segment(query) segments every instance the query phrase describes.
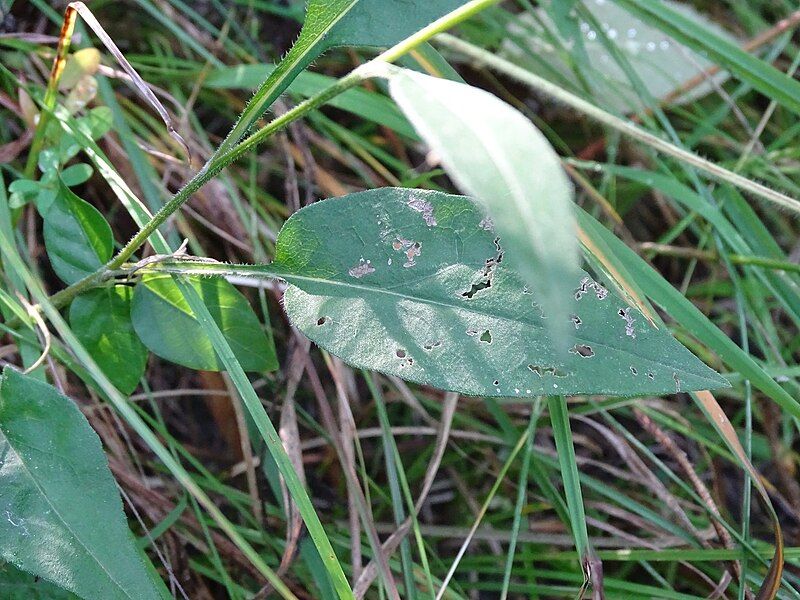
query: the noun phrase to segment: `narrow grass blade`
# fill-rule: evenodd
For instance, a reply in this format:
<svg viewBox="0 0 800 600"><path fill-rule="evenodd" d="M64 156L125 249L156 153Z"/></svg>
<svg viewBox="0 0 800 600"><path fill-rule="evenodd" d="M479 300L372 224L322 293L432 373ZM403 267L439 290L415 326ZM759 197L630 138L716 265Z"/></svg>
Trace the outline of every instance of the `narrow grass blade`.
<svg viewBox="0 0 800 600"><path fill-rule="evenodd" d="M572 534L580 560L585 579L584 588L590 584L596 589L602 590L602 572L595 570L594 565L597 561L590 544L586 524L586 520L579 476L575 455L567 408L566 398L562 396L552 396L547 399L553 433L560 466Z"/></svg>

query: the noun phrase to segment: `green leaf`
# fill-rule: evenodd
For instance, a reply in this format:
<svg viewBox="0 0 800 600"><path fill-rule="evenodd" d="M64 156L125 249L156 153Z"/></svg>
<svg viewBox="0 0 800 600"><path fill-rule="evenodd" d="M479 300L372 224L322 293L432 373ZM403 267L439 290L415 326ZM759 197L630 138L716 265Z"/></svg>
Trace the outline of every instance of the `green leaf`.
<svg viewBox="0 0 800 600"><path fill-rule="evenodd" d="M50 581L82 597L110 599L125 598L138 600L162 598L139 555L125 521L122 505L99 439L75 404L49 385L26 376L6 366L0 381L0 523L0 558L20 568Z"/></svg>
<svg viewBox="0 0 800 600"><path fill-rule="evenodd" d="M504 246L511 251L509 261L536 293L543 309L551 318L545 324L556 343L565 346L570 337L569 316L574 309L571 300L579 265L579 251L573 214L572 187L553 148L537 128L518 111L487 92L464 84L436 78L410 71L396 69L390 77L390 92L419 133L441 159L448 173L462 190L485 203Z"/></svg>
<svg viewBox="0 0 800 600"><path fill-rule="evenodd" d="M72 192L60 179L57 187L59 191L46 213L44 221L44 236L45 246L53 268L57 275L67 284L72 284L102 267L111 257L113 246L113 235L109 225L99 211Z"/></svg>
<svg viewBox="0 0 800 600"><path fill-rule="evenodd" d="M324 52L338 46L387 46L398 42L439 17L464 4L466 0L406 0L402 2L395 0L308 0L306 7L306 18L298 38L285 57L260 86L217 152L222 152L232 147L302 71Z"/></svg>
<svg viewBox="0 0 800 600"><path fill-rule="evenodd" d="M88 180L91 176L93 172L91 165L84 163L79 163L70 166L64 169L61 174L61 179L66 186L71 187L81 184Z"/></svg>
<svg viewBox="0 0 800 600"><path fill-rule="evenodd" d="M674 319L700 339L724 361L730 368L735 369L752 382L754 386L770 397L788 413L800 419L800 403L785 390L746 352L741 348L724 332L712 323L706 315L702 312L678 290L677 290L644 260L584 210L578 210L578 218L580 226L595 245L601 245L607 257L613 260L628 275L627 279L637 282L648 298L661 307Z"/></svg>
<svg viewBox="0 0 800 600"><path fill-rule="evenodd" d="M1 564L0 569L0 598L7 600L77 600L79 597L45 580L17 568L9 564Z"/></svg>
<svg viewBox="0 0 800 600"><path fill-rule="evenodd" d="M244 271L277 275L290 283L283 301L290 320L317 344L356 367L372 369L436 387L473 395L524 397L543 394L652 394L727 386L727 382L692 355L663 329L655 329L637 310L581 272L567 279L571 295L578 295L574 315L565 317L576 342L569 353L561 353L544 333L545 321L537 304L538 292L529 292L513 267L512 248L499 248L495 233L487 229L485 210L469 198L430 191L384 188L315 203L297 212L286 222L278 237L275 263L266 268L256 266ZM204 272L204 263L197 263L198 272Z"/></svg>
<svg viewBox="0 0 800 600"><path fill-rule="evenodd" d="M582 563L591 555L592 551L587 530L586 518L578 468L574 446L573 437L570 426L566 398L562 396L553 396L548 399L548 407L561 474L569 517L570 527L577 551Z"/></svg>
<svg viewBox="0 0 800 600"><path fill-rule="evenodd" d="M133 288L126 286L114 286L91 290L82 294L75 299L70 306L69 319L75 334L103 371L119 390L129 395L137 386L145 370L148 352L134 331L131 319L131 303Z"/></svg>
<svg viewBox="0 0 800 600"><path fill-rule="evenodd" d="M134 328L141 341L155 354L170 361L193 369L216 371L223 369L223 364L219 359L210 340L197 320L173 279L167 275L148 275L135 288L131 309L131 315ZM234 354L246 371L266 371L278 369L278 364L274 346L270 344L261 324L244 296L223 278L208 279L194 278L192 283L233 350Z"/></svg>

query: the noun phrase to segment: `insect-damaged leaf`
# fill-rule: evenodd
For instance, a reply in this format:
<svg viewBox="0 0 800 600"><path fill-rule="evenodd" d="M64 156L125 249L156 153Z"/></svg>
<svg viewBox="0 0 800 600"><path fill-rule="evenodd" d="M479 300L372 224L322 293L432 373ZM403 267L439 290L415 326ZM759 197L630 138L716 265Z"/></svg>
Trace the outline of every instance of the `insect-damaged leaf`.
<svg viewBox="0 0 800 600"><path fill-rule="evenodd" d="M292 322L317 344L355 366L380 371L444 389L475 395L524 397L541 394L596 394L635 395L726 387L727 382L690 353L664 329L655 329L639 312L580 270L570 283L575 301L574 313L565 318L575 337L569 353L559 352L544 332L546 320L537 302L537 295L528 291L492 227L483 208L467 197L435 192L387 187L320 202L298 211L285 224L278 237L275 263L268 268L288 281L284 306Z"/></svg>
<svg viewBox="0 0 800 600"><path fill-rule="evenodd" d="M298 75L319 56L329 49L341 46L387 46L397 43L429 23L464 4L466 0L308 0L306 7L306 18L298 39L283 59L260 86L219 149L227 150L240 139L253 123L263 114Z"/></svg>
<svg viewBox="0 0 800 600"><path fill-rule="evenodd" d="M567 318L571 312L571 288L579 268L579 248L575 232L571 184L561 166L559 157L542 133L520 112L486 91L461 83L436 78L411 71L395 69L390 78L390 93L422 137L441 159L448 173L463 191L485 203L500 235L511 252L508 259L529 285L538 292L539 302L553 319L543 323L560 350L564 350L570 337Z"/></svg>
<svg viewBox="0 0 800 600"><path fill-rule="evenodd" d="M51 386L6 367L0 380L0 559L57 584L83 598L124 599L163 599L141 558L126 524L119 495L98 438L74 403Z"/></svg>

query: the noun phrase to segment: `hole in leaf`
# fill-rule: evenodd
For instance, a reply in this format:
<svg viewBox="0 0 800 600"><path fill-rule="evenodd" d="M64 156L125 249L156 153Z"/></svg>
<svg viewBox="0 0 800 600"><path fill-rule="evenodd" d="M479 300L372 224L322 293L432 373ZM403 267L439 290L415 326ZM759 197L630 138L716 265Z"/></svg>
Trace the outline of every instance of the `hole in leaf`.
<svg viewBox="0 0 800 600"><path fill-rule="evenodd" d="M591 346L579 344L575 344L569 351L583 358L592 358L595 354Z"/></svg>
<svg viewBox="0 0 800 600"><path fill-rule="evenodd" d="M396 357L401 359L406 358L407 354L405 350L398 348L395 352Z"/></svg>
<svg viewBox="0 0 800 600"><path fill-rule="evenodd" d="M635 320L630 313L630 307L618 309L618 314L625 322L625 331L626 335L634 339L636 336L634 325Z"/></svg>
<svg viewBox="0 0 800 600"><path fill-rule="evenodd" d="M581 326L582 322L582 320L576 315L571 315L571 320L576 330Z"/></svg>
<svg viewBox="0 0 800 600"><path fill-rule="evenodd" d="M493 343L492 342L492 337L491 333L487 328L481 335L479 339L479 341L489 344Z"/></svg>
<svg viewBox="0 0 800 600"><path fill-rule="evenodd" d="M561 378L566 377L566 374L560 371L555 367L547 366L543 366L530 364L526 367L540 377L542 377L549 374L550 375Z"/></svg>
<svg viewBox="0 0 800 600"><path fill-rule="evenodd" d="M672 377L675 383L676 387L676 393L680 392L681 382L677 375L677 373L673 372Z"/></svg>
<svg viewBox="0 0 800 600"><path fill-rule="evenodd" d="M633 375L636 376L638 375L638 371L634 366L630 366L630 370Z"/></svg>
<svg viewBox="0 0 800 600"><path fill-rule="evenodd" d="M493 241L494 244L498 253L496 260L497 264L501 262L503 258L503 252L499 242L500 242L500 237L496 237Z"/></svg>
<svg viewBox="0 0 800 600"><path fill-rule="evenodd" d="M579 287L575 291L575 299L580 300L590 290L594 290L596 296L598 300L602 300L606 298L608 294L608 290L599 283L594 281L589 277L585 277L581 279Z"/></svg>
<svg viewBox="0 0 800 600"><path fill-rule="evenodd" d="M329 318L326 316L321 316L317 321L317 325L320 326L324 325L325 324L329 321Z"/></svg>
<svg viewBox="0 0 800 600"><path fill-rule="evenodd" d="M481 273L481 278L478 282L471 285L470 289L461 293L461 296L469 299L473 298L475 294L492 286L492 281L496 267L502 260L503 254L498 244L499 238L495 238L495 244L498 249L498 254L494 257L486 259L484 268Z"/></svg>
<svg viewBox="0 0 800 600"><path fill-rule="evenodd" d="M646 374L649 379L654 380L654 374L651 372L649 372Z"/></svg>
<svg viewBox="0 0 800 600"><path fill-rule="evenodd" d="M429 351L440 346L441 346L441 341L438 340L433 342L429 342L429 343L424 345L423 348L424 350Z"/></svg>
<svg viewBox="0 0 800 600"><path fill-rule="evenodd" d="M499 380L494 380L493 383L494 386L498 386L499 384Z"/></svg>
<svg viewBox="0 0 800 600"><path fill-rule="evenodd" d="M469 299L473 298L476 293L483 290L491 287L491 280L486 280L480 282L476 284L472 284L470 289L464 292L460 295Z"/></svg>

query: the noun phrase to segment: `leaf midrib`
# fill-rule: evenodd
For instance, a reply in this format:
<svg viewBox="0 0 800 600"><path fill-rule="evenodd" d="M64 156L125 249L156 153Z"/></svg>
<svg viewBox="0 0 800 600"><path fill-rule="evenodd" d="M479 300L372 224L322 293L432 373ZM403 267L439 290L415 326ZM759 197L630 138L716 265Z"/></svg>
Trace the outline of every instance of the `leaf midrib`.
<svg viewBox="0 0 800 600"><path fill-rule="evenodd" d="M414 302L418 302L455 310L461 310L482 316L530 326L538 330L544 330L543 326L525 319L517 319L501 315L479 311L472 307L459 305L440 300L418 296L412 296L385 288L302 275L281 272L277 275L291 284L293 279L306 282L332 286L397 297ZM607 348L632 356L640 360L645 360L685 373L712 381L707 375L689 371L683 368L649 358L626 349L611 345L605 342L594 340L576 333L575 337L577 341ZM437 276L459 265L450 265L434 273L433 276Z"/></svg>

